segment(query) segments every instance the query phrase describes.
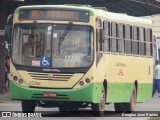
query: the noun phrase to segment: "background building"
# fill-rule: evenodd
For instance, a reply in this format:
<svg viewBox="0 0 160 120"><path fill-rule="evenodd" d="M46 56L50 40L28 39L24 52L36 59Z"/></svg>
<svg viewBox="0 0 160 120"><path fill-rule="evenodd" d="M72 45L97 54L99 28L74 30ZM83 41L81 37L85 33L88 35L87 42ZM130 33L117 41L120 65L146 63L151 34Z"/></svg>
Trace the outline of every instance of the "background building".
<svg viewBox="0 0 160 120"><path fill-rule="evenodd" d="M160 38L160 14L155 14L157 15L152 15L149 17L153 22L154 23L153 28L153 33L156 37Z"/></svg>

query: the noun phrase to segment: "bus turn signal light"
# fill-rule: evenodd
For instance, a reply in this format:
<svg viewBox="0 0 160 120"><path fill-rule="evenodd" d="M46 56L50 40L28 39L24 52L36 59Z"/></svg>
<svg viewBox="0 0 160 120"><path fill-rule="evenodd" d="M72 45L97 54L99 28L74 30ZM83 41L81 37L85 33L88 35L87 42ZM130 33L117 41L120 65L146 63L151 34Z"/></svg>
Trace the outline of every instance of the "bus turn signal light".
<svg viewBox="0 0 160 120"><path fill-rule="evenodd" d="M85 82L81 81L79 82L80 86L83 86L85 84L83 83Z"/></svg>
<svg viewBox="0 0 160 120"><path fill-rule="evenodd" d="M21 79L20 78L18 82L21 84L23 83L23 80Z"/></svg>

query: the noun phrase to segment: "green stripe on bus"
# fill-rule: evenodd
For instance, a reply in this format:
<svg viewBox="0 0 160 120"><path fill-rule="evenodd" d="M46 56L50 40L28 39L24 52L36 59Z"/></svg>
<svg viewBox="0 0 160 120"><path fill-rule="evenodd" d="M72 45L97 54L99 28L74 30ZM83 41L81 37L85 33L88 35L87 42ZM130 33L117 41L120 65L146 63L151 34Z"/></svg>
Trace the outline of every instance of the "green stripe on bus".
<svg viewBox="0 0 160 120"><path fill-rule="evenodd" d="M37 100L58 100L71 101L88 102L92 102L97 103L101 100L98 98L100 98L102 87L102 83L93 83L89 85L80 88L74 89L46 89L30 88L22 86L12 81L10 83L10 93L11 99L16 99L20 100L24 99ZM133 88L133 83L108 83L107 100L108 103L113 102L119 103L124 102L129 102L130 100L131 93ZM137 102L143 102L151 98L152 88L152 84L146 83L139 83L138 85L138 89L137 94L138 92L137 98ZM42 92L53 92L58 93L59 96L58 96L54 98L43 98L42 94L44 93Z"/></svg>
<svg viewBox="0 0 160 120"><path fill-rule="evenodd" d="M132 83L108 83L107 101L108 102L114 102L118 103L125 102L129 102L130 100L131 94L133 87L134 84ZM143 102L150 99L152 95L151 96L152 92L152 83L139 83L138 85L137 98L137 102Z"/></svg>

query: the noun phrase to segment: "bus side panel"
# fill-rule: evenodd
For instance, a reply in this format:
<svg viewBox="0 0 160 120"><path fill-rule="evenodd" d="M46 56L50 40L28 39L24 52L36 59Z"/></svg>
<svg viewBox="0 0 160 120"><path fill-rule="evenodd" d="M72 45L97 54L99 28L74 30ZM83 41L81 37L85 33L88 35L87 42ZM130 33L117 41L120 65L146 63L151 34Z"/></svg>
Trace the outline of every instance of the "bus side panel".
<svg viewBox="0 0 160 120"><path fill-rule="evenodd" d="M138 102L142 102L147 100L150 98L151 98L152 89L153 75L153 60L152 56L151 58L135 56L131 56L112 54L106 54L105 57L104 66L102 67L106 68L104 71L106 75L106 79L108 84L107 93L107 102L130 102L131 94L134 87L136 80L138 84L137 92L138 90L137 101Z"/></svg>
<svg viewBox="0 0 160 120"><path fill-rule="evenodd" d="M153 58L146 58L148 59L144 58L140 58L143 60L139 61L139 62L140 67L138 68L142 71L144 67L145 69L145 73L141 72L140 73L142 74L139 74L140 79L141 78L138 82L138 89L137 93L138 91L137 96L137 102L143 102L151 98L152 96L153 79L153 67L154 61L153 63Z"/></svg>
<svg viewBox="0 0 160 120"><path fill-rule="evenodd" d="M127 83L113 83L109 82L108 84L108 88L107 91L108 89L107 94L107 102L114 102L119 103L120 101L120 103L123 102L124 102L124 91L126 84Z"/></svg>
<svg viewBox="0 0 160 120"><path fill-rule="evenodd" d="M150 83L139 83L138 86L137 101L138 102L143 102L150 99L152 96L152 84Z"/></svg>
<svg viewBox="0 0 160 120"><path fill-rule="evenodd" d="M124 74L126 70L126 68L125 61L126 61L124 56L115 55L111 54L104 54L104 63L103 67L105 68L104 70L105 74L105 78L107 81L107 102L123 102L125 86L126 82L125 74Z"/></svg>

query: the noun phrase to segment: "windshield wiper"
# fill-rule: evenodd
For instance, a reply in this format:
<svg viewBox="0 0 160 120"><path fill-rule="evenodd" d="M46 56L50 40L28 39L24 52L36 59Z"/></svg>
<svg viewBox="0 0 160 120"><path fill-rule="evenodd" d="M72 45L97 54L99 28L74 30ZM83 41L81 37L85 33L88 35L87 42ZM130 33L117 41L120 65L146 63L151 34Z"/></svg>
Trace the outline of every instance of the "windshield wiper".
<svg viewBox="0 0 160 120"><path fill-rule="evenodd" d="M73 22L69 22L69 23L63 33L59 39L59 44L61 44L64 40L70 29L72 24L73 24Z"/></svg>
<svg viewBox="0 0 160 120"><path fill-rule="evenodd" d="M61 51L60 47L65 38L69 31L73 23L74 22L69 22L69 23L63 33L59 39L59 54L59 56L61 52L60 51Z"/></svg>
<svg viewBox="0 0 160 120"><path fill-rule="evenodd" d="M43 51L44 46L43 48L44 45L45 35L43 31L41 31L41 30L37 22L38 21L33 21L34 24L40 35L40 55L43 55L44 49Z"/></svg>

